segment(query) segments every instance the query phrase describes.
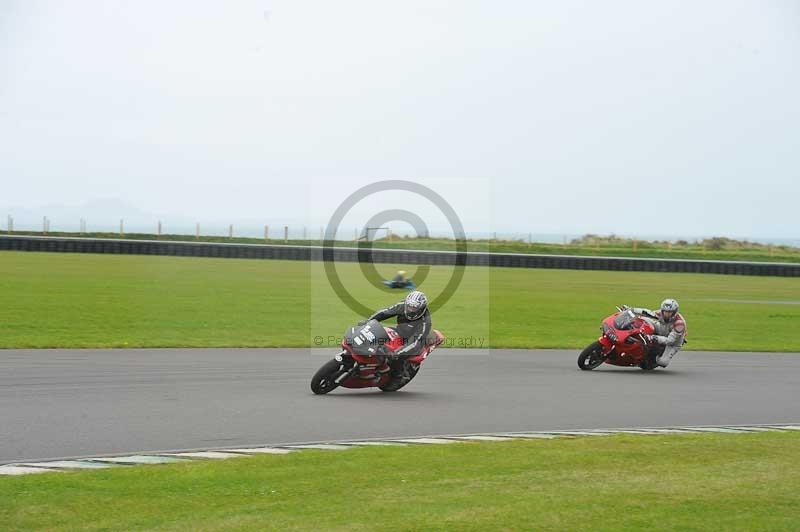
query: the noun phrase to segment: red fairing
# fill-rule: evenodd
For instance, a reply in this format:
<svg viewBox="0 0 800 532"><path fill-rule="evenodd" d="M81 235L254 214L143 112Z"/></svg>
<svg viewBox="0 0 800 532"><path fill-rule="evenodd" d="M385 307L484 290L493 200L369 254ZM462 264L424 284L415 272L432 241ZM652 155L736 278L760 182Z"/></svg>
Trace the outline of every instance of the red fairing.
<svg viewBox="0 0 800 532"><path fill-rule="evenodd" d="M600 344L604 347L604 354L606 354L613 348L614 344L614 342L613 342L604 335L602 335L598 340Z"/></svg>
<svg viewBox="0 0 800 532"><path fill-rule="evenodd" d="M357 362L363 366L359 373L341 383L342 388L356 388L375 387L383 385L391 378L388 364L384 363L379 366L379 359L373 356L365 356L356 354L352 351L352 347L343 341L341 345ZM414 364L421 364L435 348L444 342L445 338L440 331L434 330L436 341L431 345L427 345L419 355L409 358L408 361ZM390 339L386 346L391 351L396 351L403 346L403 340L393 328L384 327ZM375 378L377 373L379 379Z"/></svg>
<svg viewBox="0 0 800 532"><path fill-rule="evenodd" d="M599 341L608 357L605 362L609 364L621 366L638 366L645 358L647 354L647 347L641 336L653 335L655 331L653 325L641 317L636 317L633 321L632 328L624 330L615 328L614 324L616 317L621 313L616 313L603 320L604 332Z"/></svg>
<svg viewBox="0 0 800 532"><path fill-rule="evenodd" d="M429 345L418 355L414 357L410 357L409 361L413 363L421 364L433 350L442 343L444 342L445 338L442 333L437 330L433 330L436 336L436 339L433 345Z"/></svg>
<svg viewBox="0 0 800 532"><path fill-rule="evenodd" d="M370 370L366 368L361 371L360 375L354 376L344 381L341 385L342 387L351 388L362 388L373 387L383 385L389 381L390 377L389 371L380 374L380 380L376 381L375 376L375 369Z"/></svg>

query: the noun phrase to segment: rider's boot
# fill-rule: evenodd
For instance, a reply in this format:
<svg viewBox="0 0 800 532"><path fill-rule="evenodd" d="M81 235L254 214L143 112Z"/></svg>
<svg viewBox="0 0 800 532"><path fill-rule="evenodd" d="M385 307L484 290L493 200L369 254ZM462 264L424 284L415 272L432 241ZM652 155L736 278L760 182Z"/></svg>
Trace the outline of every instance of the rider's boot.
<svg viewBox="0 0 800 532"><path fill-rule="evenodd" d="M392 369L388 361L387 357L380 357L381 361L374 371L374 379L375 383L379 383L385 374L391 373Z"/></svg>
<svg viewBox="0 0 800 532"><path fill-rule="evenodd" d="M409 370L409 366L408 362L404 360L398 361L399 369L399 373L404 380L410 380L411 376Z"/></svg>
<svg viewBox="0 0 800 532"><path fill-rule="evenodd" d="M674 356L679 350L669 345L656 359L656 364L662 368L666 368L669 364Z"/></svg>

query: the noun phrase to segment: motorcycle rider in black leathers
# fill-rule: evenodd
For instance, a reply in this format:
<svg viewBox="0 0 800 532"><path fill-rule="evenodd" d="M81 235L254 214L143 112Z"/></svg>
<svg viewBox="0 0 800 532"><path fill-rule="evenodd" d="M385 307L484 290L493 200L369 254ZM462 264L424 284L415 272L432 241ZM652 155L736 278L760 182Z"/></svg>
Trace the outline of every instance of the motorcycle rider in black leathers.
<svg viewBox="0 0 800 532"><path fill-rule="evenodd" d="M405 371L404 359L420 354L428 343L435 342L436 337L432 327L431 313L428 308L427 298L422 291L411 291L404 300L384 309L379 310L368 318L382 321L397 316L397 325L394 329L403 340L403 346L395 352L390 352L384 345L378 356L392 358L400 364L393 364L393 369Z"/></svg>

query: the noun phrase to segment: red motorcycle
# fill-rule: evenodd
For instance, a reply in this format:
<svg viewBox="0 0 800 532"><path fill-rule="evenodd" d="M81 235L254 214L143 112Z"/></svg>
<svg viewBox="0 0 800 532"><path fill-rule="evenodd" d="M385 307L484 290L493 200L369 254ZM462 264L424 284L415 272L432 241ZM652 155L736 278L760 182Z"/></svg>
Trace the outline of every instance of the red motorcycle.
<svg viewBox="0 0 800 532"><path fill-rule="evenodd" d="M386 392L397 391L410 382L417 374L421 365L432 351L444 341L445 337L438 331L434 330L436 341L432 344L426 345L422 352L415 356L394 361L390 364L375 356L380 346L385 345L389 352L393 352L403 347L404 341L393 328L383 326L376 320L369 320L363 325L354 325L346 330L341 346L342 351L318 370L311 380L311 390L316 394L325 394L341 386L347 388L361 388L376 387Z"/></svg>
<svg viewBox="0 0 800 532"><path fill-rule="evenodd" d="M652 370L657 367L655 350L650 348L647 337L655 332L654 324L647 319L636 314L630 309L618 307L618 312L603 320L601 327L603 333L597 341L592 343L581 352L578 358L578 365L581 370L592 370L604 363L619 366L637 366L644 370Z"/></svg>

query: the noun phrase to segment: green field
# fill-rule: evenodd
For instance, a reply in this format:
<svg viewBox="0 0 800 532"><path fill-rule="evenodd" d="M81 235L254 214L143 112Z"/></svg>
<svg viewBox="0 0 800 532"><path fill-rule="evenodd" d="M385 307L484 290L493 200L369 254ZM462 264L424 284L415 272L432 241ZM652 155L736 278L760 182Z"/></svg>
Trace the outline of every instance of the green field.
<svg viewBox="0 0 800 532"><path fill-rule="evenodd" d="M0 252L0 347L128 347L311 346L316 336L338 338L346 326L360 318L338 301L322 271L321 263L286 261L42 253ZM690 349L719 350L800 351L800 338L794 329L800 321L800 279L713 275L486 268L468 268L462 284L450 302L434 314L434 325L456 343L470 337L492 347L583 347L597 337L599 322L618 304L657 306L663 297L679 298L689 326ZM404 292L389 292L369 285L356 264L338 264L338 271L351 293L370 308L380 308L401 298ZM435 297L447 283L452 268L433 266L422 288ZM400 265L378 265L380 273L389 276Z"/></svg>
<svg viewBox="0 0 800 532"><path fill-rule="evenodd" d="M649 436L626 435L569 439L372 448L359 448L340 452L316 451L193 463L0 478L0 521L3 530L584 530L796 530L800 521L800 433L756 433Z"/></svg>

